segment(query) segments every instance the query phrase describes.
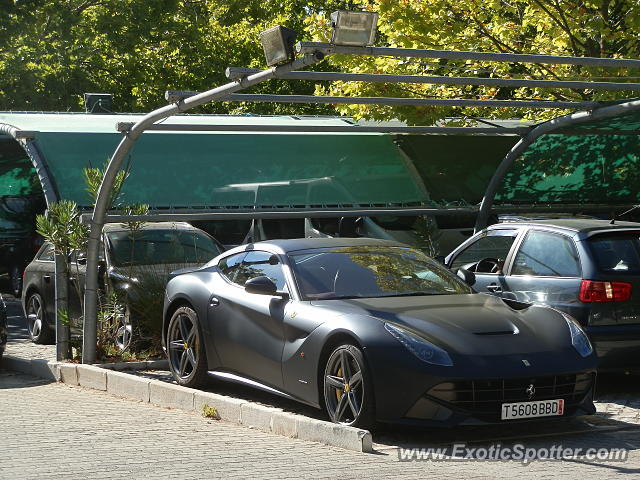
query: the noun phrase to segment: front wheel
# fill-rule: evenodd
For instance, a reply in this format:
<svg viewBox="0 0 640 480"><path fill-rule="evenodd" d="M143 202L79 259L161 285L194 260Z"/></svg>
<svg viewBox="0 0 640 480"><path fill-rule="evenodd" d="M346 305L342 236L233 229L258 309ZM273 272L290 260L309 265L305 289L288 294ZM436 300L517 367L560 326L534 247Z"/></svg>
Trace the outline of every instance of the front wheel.
<svg viewBox="0 0 640 480"><path fill-rule="evenodd" d="M374 423L374 407L373 386L362 352L355 345L345 344L334 349L327 361L323 378L325 408L331 420L335 423L363 428L371 428Z"/></svg>
<svg viewBox="0 0 640 480"><path fill-rule="evenodd" d="M207 378L207 360L197 314L191 307L179 307L173 314L168 327L166 345L170 369L174 378L179 385L196 388L204 385Z"/></svg>

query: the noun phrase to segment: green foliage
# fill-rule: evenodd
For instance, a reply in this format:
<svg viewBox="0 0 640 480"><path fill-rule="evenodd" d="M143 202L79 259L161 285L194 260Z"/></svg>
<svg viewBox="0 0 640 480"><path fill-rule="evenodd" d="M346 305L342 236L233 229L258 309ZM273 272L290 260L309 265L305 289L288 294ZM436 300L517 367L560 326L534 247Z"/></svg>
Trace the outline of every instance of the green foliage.
<svg viewBox="0 0 640 480"><path fill-rule="evenodd" d="M118 111L148 111L164 104L164 91L168 89L204 91L228 82L223 72L227 66L266 67L258 32L277 24L285 25L303 34L303 19L307 13L329 12L337 8L349 7L351 2L340 1L282 0L266 1L250 0L155 0L41 0L37 2L16 3L0 14L0 110L82 110L82 93L87 92L106 92L114 94L114 108ZM251 108L257 113L330 113L332 107L257 104ZM311 82L288 83L283 82L266 86L273 93L312 93L314 86ZM206 112L246 111L247 105L216 104L207 107ZM264 85L255 91L264 91Z"/></svg>
<svg viewBox="0 0 640 480"><path fill-rule="evenodd" d="M130 205L125 205L120 208L121 215L148 215L149 211L149 205L143 204L134 204ZM139 232L143 226L145 222L141 221L131 221L124 224L132 234L132 238L135 238L135 233Z"/></svg>
<svg viewBox="0 0 640 480"><path fill-rule="evenodd" d="M0 4L0 110L82 110L83 92L113 92L116 111L148 111L164 104L163 92L168 89L204 91L227 82L223 72L227 66L264 67L263 53L258 40L260 31L280 23L299 32L299 40L327 40L330 30L328 14L335 9L370 9L380 13L378 44L396 47L604 57L639 58L640 3L635 0L566 0L427 0L276 0L267 2L256 0L156 0L43 0ZM627 69L588 68L575 66L524 64L492 64L469 61L351 57L336 56L313 68L320 70L335 69L358 72L550 79L577 78L632 80L638 73ZM317 86L312 82L285 82L275 80L252 88L253 93L301 94L324 93L344 95L500 99L604 100L634 96L633 91L609 92L580 90L345 83ZM565 112L503 109L418 107L382 107L362 105L336 107L339 113L375 119L398 118L416 124L428 124L448 116L473 116L549 118ZM217 103L201 108L201 112L224 113L335 114L333 106Z"/></svg>
<svg viewBox="0 0 640 480"><path fill-rule="evenodd" d="M216 420L220 420L220 416L216 408L208 405L206 404L202 404L201 409L202 407L202 413L204 417L209 418Z"/></svg>
<svg viewBox="0 0 640 480"><path fill-rule="evenodd" d="M94 205L97 199L100 186L105 174L109 163L109 159L107 159L102 169L93 167L90 167L83 169L83 176L86 186L86 190L94 201ZM128 177L131 169L128 167L123 170L119 170L116 175L108 200L108 208L112 208L118 206L121 199L122 188L125 181Z"/></svg>
<svg viewBox="0 0 640 480"><path fill-rule="evenodd" d="M392 47L579 56L639 58L640 48L636 34L640 25L640 3L635 0L596 0L592 1L518 0L508 2L501 0L376 0L372 2L359 2L366 8L379 12L379 43ZM355 56L334 56L328 60L337 70L374 73L499 78L608 80L622 82L637 79L637 71L621 68L617 69L560 65L523 64L494 64L485 62L417 59L375 58ZM317 86L316 93L323 94L357 96L412 96L420 98L525 99L573 100L580 101L635 97L632 91L613 92L586 90L455 86L419 84L370 84L350 82L337 82L327 86ZM336 107L343 114L381 120L396 118L415 124L429 124L445 117L480 117L511 118L519 116L542 120L567 112L555 110L541 112L523 109L451 108L427 107L383 107L358 105ZM327 26L325 17L310 16L308 20L308 30L316 40L326 40Z"/></svg>
<svg viewBox="0 0 640 480"><path fill-rule="evenodd" d="M63 200L51 204L45 214L36 216L36 231L52 244L56 252L67 258L73 250L84 250L88 239L88 226L81 222L80 212L76 204L71 201Z"/></svg>

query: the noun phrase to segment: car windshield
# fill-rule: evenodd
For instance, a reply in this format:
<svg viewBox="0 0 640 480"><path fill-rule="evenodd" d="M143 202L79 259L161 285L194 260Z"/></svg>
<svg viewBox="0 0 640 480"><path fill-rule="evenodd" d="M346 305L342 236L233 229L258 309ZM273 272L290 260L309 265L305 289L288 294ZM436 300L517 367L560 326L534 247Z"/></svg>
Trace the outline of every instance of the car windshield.
<svg viewBox="0 0 640 480"><path fill-rule="evenodd" d="M640 273L640 232L635 231L629 232L612 233L597 235L589 239L590 248L596 260L598 266L601 271L621 273Z"/></svg>
<svg viewBox="0 0 640 480"><path fill-rule="evenodd" d="M212 238L198 231L171 229L145 229L133 232L127 231L111 232L107 234L109 241L111 263L115 266L168 264L196 264L205 263L222 252Z"/></svg>
<svg viewBox="0 0 640 480"><path fill-rule="evenodd" d="M448 270L419 251L410 248L366 246L311 250L290 255L301 294L304 300L360 298L462 294L473 293L469 287Z"/></svg>

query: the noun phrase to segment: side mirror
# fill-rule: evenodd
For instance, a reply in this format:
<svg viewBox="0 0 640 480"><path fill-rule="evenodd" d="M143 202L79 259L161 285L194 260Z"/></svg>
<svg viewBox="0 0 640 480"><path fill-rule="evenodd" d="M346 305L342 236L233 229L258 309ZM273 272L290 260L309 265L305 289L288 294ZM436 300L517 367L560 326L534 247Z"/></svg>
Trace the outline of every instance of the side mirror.
<svg viewBox="0 0 640 480"><path fill-rule="evenodd" d="M260 277L255 277L246 281L244 287L246 292L249 293L273 296L277 294L277 287L272 280L265 276L258 276Z"/></svg>
<svg viewBox="0 0 640 480"><path fill-rule="evenodd" d="M467 285L472 286L474 285L476 281L476 277L474 273L470 271L460 267L456 273L456 275L464 281Z"/></svg>
<svg viewBox="0 0 640 480"><path fill-rule="evenodd" d="M435 260L440 263L444 265L446 265L445 262L445 256L443 255L438 255L434 257Z"/></svg>

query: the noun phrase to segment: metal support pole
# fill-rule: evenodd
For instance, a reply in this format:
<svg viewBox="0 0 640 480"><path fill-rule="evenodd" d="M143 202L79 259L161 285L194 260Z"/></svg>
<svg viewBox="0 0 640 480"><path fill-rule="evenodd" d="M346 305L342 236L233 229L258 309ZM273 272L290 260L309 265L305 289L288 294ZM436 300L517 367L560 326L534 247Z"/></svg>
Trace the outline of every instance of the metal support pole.
<svg viewBox="0 0 640 480"><path fill-rule="evenodd" d="M545 134L552 134L563 128L591 121L608 118L640 110L640 99L624 103L603 107L587 112L580 112L557 118L541 124L533 129L518 142L504 158L494 173L485 192L475 224L475 232L486 228L495 196L507 173L515 161L536 139Z"/></svg>
<svg viewBox="0 0 640 480"><path fill-rule="evenodd" d="M505 62L510 63L517 62L543 64L574 65L622 68L640 68L640 59L617 59L593 57L582 57L521 54L440 50L395 48L385 47L367 47L334 45L326 43L308 42L299 42L296 46L296 51L301 54L312 52L321 52L326 55L335 54L360 55L379 57L406 58L420 58L498 62Z"/></svg>
<svg viewBox="0 0 640 480"><path fill-rule="evenodd" d="M64 322L62 313L66 314L67 321L69 312L68 291L69 273L67 270L67 264L63 254L55 253L55 311L56 359L60 361L66 360L71 358L70 336L70 329L68 323ZM47 328L44 324L41 328Z"/></svg>
<svg viewBox="0 0 640 480"><path fill-rule="evenodd" d="M530 108L553 109L592 109L597 107L601 104L592 101L582 102L539 100L491 100L457 99L408 98L398 97L353 97L331 96L296 95L252 94L230 94L220 100L224 101L245 102L301 103L314 104L328 104L332 105L343 104L383 105L394 106L434 106L496 108Z"/></svg>
<svg viewBox="0 0 640 480"><path fill-rule="evenodd" d="M85 306L85 313L83 329L83 363L93 363L96 359L97 327L98 254L100 239L105 221L105 215L110 206L108 202L115 178L123 161L129 153L140 136L149 126L174 114L187 111L193 108L218 99L224 96L263 82L275 77L281 72L287 72L314 64L324 59L324 54L317 52L310 52L291 62L238 80L152 111L135 124L124 136L114 153L107 167L103 180L99 189L92 217L87 252L87 259L84 302Z"/></svg>
<svg viewBox="0 0 640 480"><path fill-rule="evenodd" d="M300 71L281 75L278 79L287 80L359 82L430 84L435 85L490 86L501 87L556 88L602 90L611 91L640 91L640 83L582 81L526 79L484 78L449 76L378 74ZM228 67L225 72L228 79L233 80L261 71L259 69L236 67ZM187 94L196 92L182 92Z"/></svg>

